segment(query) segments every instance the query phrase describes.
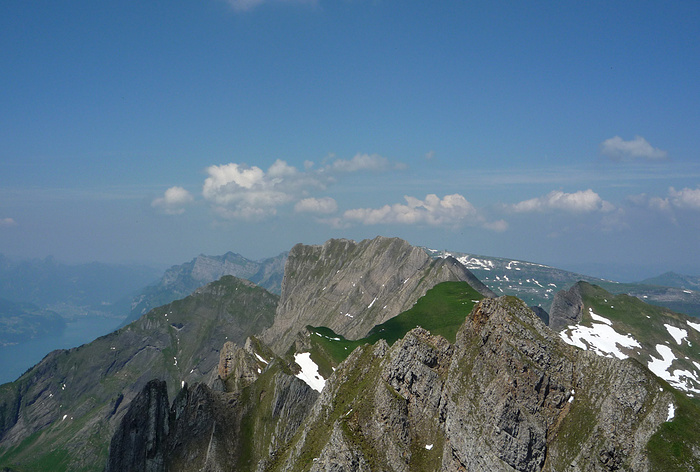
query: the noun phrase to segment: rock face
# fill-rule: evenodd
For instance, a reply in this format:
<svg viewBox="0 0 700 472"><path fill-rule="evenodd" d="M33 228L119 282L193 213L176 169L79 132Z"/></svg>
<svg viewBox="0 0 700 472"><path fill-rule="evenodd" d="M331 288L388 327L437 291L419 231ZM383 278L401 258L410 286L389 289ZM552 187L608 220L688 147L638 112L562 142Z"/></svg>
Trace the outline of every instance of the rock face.
<svg viewBox="0 0 700 472"><path fill-rule="evenodd" d="M328 381L303 430L277 470L303 470L304 458L315 458L311 470L445 470L533 471L650 470L645 444L665 420L674 397L659 387L658 379L634 363L603 358L566 346L518 299L504 298L481 301L461 330L454 346L418 327L389 349L384 343L357 349L336 371Z"/></svg>
<svg viewBox="0 0 700 472"><path fill-rule="evenodd" d="M581 321L582 313L584 307L579 284L575 284L568 290L562 290L556 293L550 309L549 318L549 325L553 330L558 332L563 328L572 324L576 324Z"/></svg>
<svg viewBox="0 0 700 472"><path fill-rule="evenodd" d="M217 392L200 383L191 388L185 385L175 399L167 415L163 416L162 401L155 408L150 390L146 387L132 403L128 413L123 418L111 442L107 472L116 471L182 472L196 470L213 471L236 470L254 470L272 462L272 452L278 450L289 442L305 419L319 394L285 370L283 361L270 358L265 370L254 375L254 382L237 390ZM247 348L228 346L229 367L233 373L245 370L244 365L259 363L252 345ZM165 393L165 400L167 409L167 390L159 385L160 391Z"/></svg>
<svg viewBox="0 0 700 472"><path fill-rule="evenodd" d="M14 382L0 386L0 459L10 453L14 454L13 464L23 464L27 470L37 469L30 464L54 449L68 457L67 470L103 468L105 459L105 446L134 397L153 379L166 380L171 399L178 392L182 383L212 382L216 378L220 359L219 350L227 340L243 346L247 337L258 333L272 324L278 297L247 281L228 276L199 289L189 297L153 310L129 326L75 349L53 352Z"/></svg>
<svg viewBox="0 0 700 472"><path fill-rule="evenodd" d="M433 286L443 281L466 281L485 297L495 295L456 260L449 258L434 260L425 251L397 238L379 237L357 243L349 240L331 240L320 246L297 245L290 251L285 268L281 299L273 326L263 334L262 340L280 355L289 348L298 332L308 325L325 326L350 339L357 339L366 335L372 327L389 319L408 309Z"/></svg>
<svg viewBox="0 0 700 472"><path fill-rule="evenodd" d="M111 442L110 449L110 456L111 460L107 465L106 472L127 472L132 471L155 472L163 470L163 457L165 440L169 431L169 405L166 385L164 381L154 380L147 384L131 403L129 409L122 419L122 426L116 432Z"/></svg>
<svg viewBox="0 0 700 472"><path fill-rule="evenodd" d="M603 358L565 344L521 301L510 296L480 301L461 328L454 344L419 327L390 347L383 341L357 348L332 374L320 396L288 372L279 358L272 360L251 384L236 392L212 392L203 385L181 392L172 406L164 456L165 470L350 471L523 471L633 471L666 470L650 462L648 443L676 406L677 397L637 362ZM700 454L695 446L682 468L689 471L700 463ZM154 422L144 417L142 428ZM125 416L121 428L129 426Z"/></svg>

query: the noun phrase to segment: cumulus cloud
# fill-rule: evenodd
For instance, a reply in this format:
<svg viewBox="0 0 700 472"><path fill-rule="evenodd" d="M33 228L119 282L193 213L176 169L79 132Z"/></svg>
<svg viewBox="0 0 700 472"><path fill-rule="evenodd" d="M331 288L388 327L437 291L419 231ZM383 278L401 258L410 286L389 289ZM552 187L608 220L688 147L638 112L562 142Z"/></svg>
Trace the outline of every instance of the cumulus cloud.
<svg viewBox="0 0 700 472"><path fill-rule="evenodd" d="M670 187L669 192L669 198L673 205L678 208L696 209L700 209L700 187L696 189L684 188L678 191L675 190L674 187Z"/></svg>
<svg viewBox="0 0 700 472"><path fill-rule="evenodd" d="M260 219L277 214L278 210L281 206L294 203L294 211L321 214L329 214L337 211L337 203L331 198L314 198L311 194L315 191L324 190L341 176L349 173L365 171L386 171L401 168L402 164L390 162L387 158L374 154L358 154L350 159L339 159L334 156L320 168L314 170L314 162L304 161L304 167L301 171L282 160L277 160L265 171L259 167L236 163L209 166L206 170L208 176L203 183L202 196L213 205L215 213L223 218Z"/></svg>
<svg viewBox="0 0 700 472"><path fill-rule="evenodd" d="M312 161L304 161L301 171L282 160L277 160L266 170L256 166L250 166L240 163L232 163L208 166L205 170L207 176L202 185L202 198L211 205L215 215L227 219L261 219L277 214L279 208L286 205L294 205L294 211L304 213L329 214L337 211L337 202L330 197L314 198L312 193L322 191L342 177L354 172L371 171L377 172L394 170L404 168L403 164L394 162L376 154L358 154L350 159L340 159L331 154L319 168L315 168ZM153 201L152 206L168 214L178 214L183 212L186 205L193 201L192 196L179 186L167 190L164 196Z"/></svg>
<svg viewBox="0 0 700 472"><path fill-rule="evenodd" d="M669 154L666 151L653 147L646 139L640 136L635 136L633 140L626 141L618 136L604 140L601 146L601 153L607 156L614 160L642 160L655 161L667 159Z"/></svg>
<svg viewBox="0 0 700 472"><path fill-rule="evenodd" d="M318 172L303 172L281 160L277 160L266 172L255 166L249 167L243 164L232 163L211 166L206 169L208 175L203 186L202 194L205 199L215 205L216 213L225 218L257 219L276 214L278 207L302 198L306 192L315 189L324 189L330 178Z"/></svg>
<svg viewBox="0 0 700 472"><path fill-rule="evenodd" d="M503 221L492 223L487 222L474 206L461 195L457 194L447 195L441 199L436 194L430 194L423 200L410 196L404 196L406 203L398 203L377 208L362 208L346 210L340 220L334 220L334 224L341 222L345 224L357 223L366 225L387 224L425 224L433 226L458 226L463 224L480 225L492 230L501 231L507 228L507 224Z"/></svg>
<svg viewBox="0 0 700 472"><path fill-rule="evenodd" d="M674 187L670 187L668 193L668 197L653 197L648 199L648 204L651 209L663 211L670 211L673 209L681 209L700 210L700 187L695 189L685 188L677 191Z"/></svg>
<svg viewBox="0 0 700 472"><path fill-rule="evenodd" d="M615 208L612 204L604 200L595 192L590 189L583 191L579 191L572 193L566 193L559 190L555 190L544 196L522 201L510 207L514 212L540 212L556 210L577 213L584 213L598 211L609 212Z"/></svg>
<svg viewBox="0 0 700 472"><path fill-rule="evenodd" d="M182 214L185 210L185 206L193 201L193 197L188 191L181 187L175 186L166 190L163 196L153 200L151 205L167 214L173 215L178 214Z"/></svg>
<svg viewBox="0 0 700 472"><path fill-rule="evenodd" d="M18 225L16 221L12 218L6 217L8 218L0 218L0 227L11 227L16 226Z"/></svg>

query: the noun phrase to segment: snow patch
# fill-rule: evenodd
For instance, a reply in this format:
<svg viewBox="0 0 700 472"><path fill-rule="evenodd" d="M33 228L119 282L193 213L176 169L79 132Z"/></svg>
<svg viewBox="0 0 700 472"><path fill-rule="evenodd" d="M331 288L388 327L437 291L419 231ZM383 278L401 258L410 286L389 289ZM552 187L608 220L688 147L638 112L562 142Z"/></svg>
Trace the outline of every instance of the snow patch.
<svg viewBox="0 0 700 472"><path fill-rule="evenodd" d="M294 355L294 360L301 368L300 373L296 374L296 377L302 380L306 383L313 389L319 392L321 392L325 385L325 379L318 373L318 367L311 359L311 354L307 352L308 353L299 353Z"/></svg>
<svg viewBox="0 0 700 472"><path fill-rule="evenodd" d="M321 337L334 341L340 341L340 338L338 337L331 337L323 335L317 332L313 333L315 334L320 337Z"/></svg>
<svg viewBox="0 0 700 472"><path fill-rule="evenodd" d="M456 259L469 270L486 270L490 271L494 267L494 263L492 261L479 259L471 256L463 256Z"/></svg>
<svg viewBox="0 0 700 472"><path fill-rule="evenodd" d="M261 362L267 365L269 362L257 353L254 353L255 357Z"/></svg>
<svg viewBox="0 0 700 472"><path fill-rule="evenodd" d="M665 327L669 333L674 339L679 346L682 342L682 340L686 338L687 334L686 330L669 325L665 323Z"/></svg>
<svg viewBox="0 0 700 472"><path fill-rule="evenodd" d="M672 420L675 416L675 405L672 403L670 403L668 409L667 422Z"/></svg>
<svg viewBox="0 0 700 472"><path fill-rule="evenodd" d="M560 333L560 336L566 343L580 348L586 350L590 349L598 355L605 357L616 357L620 359L626 359L628 356L620 351L619 347L629 348L636 347L641 348L639 342L630 335L624 335L617 332L609 325L596 322L590 327L579 325L571 326Z"/></svg>
<svg viewBox="0 0 700 472"><path fill-rule="evenodd" d="M597 314L593 312L592 308L589 308L589 313L591 317L594 321L601 322L610 326L612 326L612 322L608 319Z"/></svg>
<svg viewBox="0 0 700 472"><path fill-rule="evenodd" d="M426 450L431 450L433 448L433 444L426 444L425 447Z"/></svg>
<svg viewBox="0 0 700 472"><path fill-rule="evenodd" d="M375 297L372 302L371 302L367 308L370 309L374 304L377 300L377 297Z"/></svg>
<svg viewBox="0 0 700 472"><path fill-rule="evenodd" d="M689 386L689 381L694 381L697 385L700 381L695 373L685 370L677 369L671 372L668 371L674 361L677 360L670 347L657 343L656 348L657 352L661 355L661 359L651 356L652 360L648 363L648 367L654 374L663 379L676 388L687 392L700 393L700 389Z"/></svg>
<svg viewBox="0 0 700 472"><path fill-rule="evenodd" d="M692 328L700 332L700 323L694 323L689 321L685 322Z"/></svg>

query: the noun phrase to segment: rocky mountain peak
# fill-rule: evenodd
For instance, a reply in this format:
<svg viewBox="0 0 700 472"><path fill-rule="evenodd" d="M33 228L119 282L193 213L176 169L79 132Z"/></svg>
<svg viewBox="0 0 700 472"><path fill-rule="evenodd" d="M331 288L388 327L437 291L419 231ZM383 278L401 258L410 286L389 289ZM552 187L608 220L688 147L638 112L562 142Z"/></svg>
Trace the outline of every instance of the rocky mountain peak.
<svg viewBox="0 0 700 472"><path fill-rule="evenodd" d="M433 286L444 281L466 281L486 297L495 295L453 258L434 260L422 250L398 238L377 237L359 242L342 239L331 240L320 246L295 245L288 255L282 287L282 293L274 325L263 334L262 339L278 353L284 353L293 342L297 333L307 325L325 326L350 339L357 339L367 334L372 328L408 309Z"/></svg>
<svg viewBox="0 0 700 472"><path fill-rule="evenodd" d="M562 290L556 293L550 309L549 318L549 325L554 331L558 331L572 324L578 323L581 319L584 306L581 293L581 286L582 282L578 282L567 290Z"/></svg>

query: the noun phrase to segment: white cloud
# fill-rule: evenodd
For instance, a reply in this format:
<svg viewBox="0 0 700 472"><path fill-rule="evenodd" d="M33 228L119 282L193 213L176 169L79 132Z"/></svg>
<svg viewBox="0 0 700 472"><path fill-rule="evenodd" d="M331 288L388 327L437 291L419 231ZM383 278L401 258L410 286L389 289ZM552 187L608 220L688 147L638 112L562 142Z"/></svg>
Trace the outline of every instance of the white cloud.
<svg viewBox="0 0 700 472"><path fill-rule="evenodd" d="M696 189L684 188L678 191L677 191L672 187L669 188L669 198L671 203L677 208L700 209L700 187Z"/></svg>
<svg viewBox="0 0 700 472"><path fill-rule="evenodd" d="M399 168L404 167L400 164L392 165L388 159L376 154L362 154L358 153L351 160L337 159L329 166L331 170L339 172L375 171L384 171L392 168Z"/></svg>
<svg viewBox="0 0 700 472"><path fill-rule="evenodd" d="M186 190L184 188L175 186L170 188L165 191L164 196L154 199L151 205L167 214L182 214L185 210L185 206L193 201L192 195Z"/></svg>
<svg viewBox="0 0 700 472"><path fill-rule="evenodd" d="M648 200L648 204L651 209L669 212L673 209L683 209L700 210L700 187L696 189L684 188L680 190L677 190L673 187L669 187L668 197L653 197Z"/></svg>
<svg viewBox="0 0 700 472"><path fill-rule="evenodd" d="M16 226L18 225L16 221L12 218L0 218L0 227L11 227Z"/></svg>
<svg viewBox="0 0 700 472"><path fill-rule="evenodd" d="M425 224L433 226L457 226L464 224L479 225L495 231L502 231L508 227L504 221L490 223L478 212L476 208L461 195L457 194L447 195L441 199L434 194L428 194L424 200L409 196L404 196L406 203L402 204L385 205L380 208L359 208L345 211L341 220L334 220L330 221L337 227L342 222L346 224L358 223L366 225L385 224Z"/></svg>
<svg viewBox="0 0 700 472"><path fill-rule="evenodd" d="M321 198L306 198L297 202L295 206L295 211L301 213L306 213L329 214L337 212L337 203L333 198L327 197L323 197Z"/></svg>
<svg viewBox="0 0 700 472"><path fill-rule="evenodd" d="M431 150L425 154L425 158L428 160L431 160L435 158L435 151L433 150Z"/></svg>
<svg viewBox="0 0 700 472"><path fill-rule="evenodd" d="M668 152L654 147L641 136L636 136L633 140L627 141L618 136L604 140L601 146L601 153L615 160L635 160L639 159L644 160L663 160L668 158Z"/></svg>
<svg viewBox="0 0 700 472"><path fill-rule="evenodd" d="M277 214L279 207L294 204L295 211L322 214L329 214L337 211L337 202L330 197L314 198L313 191L326 190L327 186L336 182L339 177L350 173L364 171L386 171L399 169L405 166L400 163L393 163L378 154L357 154L350 160L338 159L332 154L321 167L315 169L312 161L304 161L302 171L282 160L277 160L265 171L259 167L236 163L209 166L205 170L207 174L202 187L202 195L205 201L211 204L215 214L225 219L260 219ZM181 187L174 187L167 191L165 196L154 200L152 205L169 214L183 213L185 205L194 199Z"/></svg>
<svg viewBox="0 0 700 472"><path fill-rule="evenodd" d="M484 228L497 232L503 232L507 230L508 228L508 223L504 220L501 220L503 219L492 222L484 222L483 225Z"/></svg>
<svg viewBox="0 0 700 472"><path fill-rule="evenodd" d="M567 193L557 190L551 192L544 196L523 201L509 207L516 212L526 212L558 210L577 213L600 211L607 212L612 211L615 207L610 203L604 200L595 192L590 189L583 191L579 191L572 193Z"/></svg>
<svg viewBox="0 0 700 472"><path fill-rule="evenodd" d="M266 172L255 166L251 167L241 164L233 163L210 166L205 170L209 175L204 182L202 194L206 200L214 204L216 213L225 218L257 219L276 214L278 207L297 200L313 189L324 189L329 179L321 174L312 172L301 172L294 167L281 160L277 160Z"/></svg>

